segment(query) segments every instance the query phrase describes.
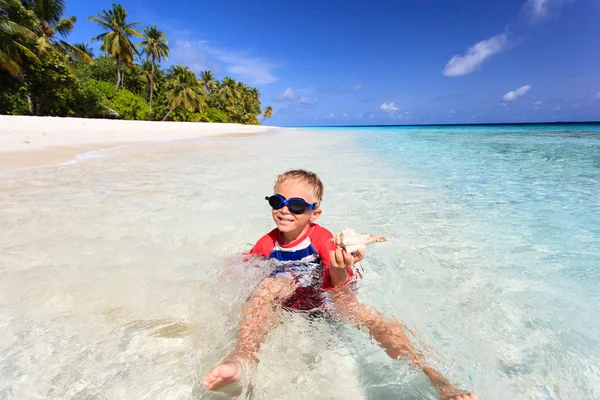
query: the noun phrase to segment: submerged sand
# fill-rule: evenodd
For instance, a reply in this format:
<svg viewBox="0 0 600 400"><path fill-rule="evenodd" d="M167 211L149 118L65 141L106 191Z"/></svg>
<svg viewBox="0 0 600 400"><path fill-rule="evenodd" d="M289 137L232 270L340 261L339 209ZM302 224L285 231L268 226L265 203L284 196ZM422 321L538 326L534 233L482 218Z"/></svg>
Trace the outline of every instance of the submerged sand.
<svg viewBox="0 0 600 400"><path fill-rule="evenodd" d="M0 171L25 167L57 164L71 160L77 155L91 151L104 149L126 144L175 140L192 139L218 135L244 136L267 132L276 128L265 126L255 126L219 123L200 123L114 120L19 116L0 116Z"/></svg>

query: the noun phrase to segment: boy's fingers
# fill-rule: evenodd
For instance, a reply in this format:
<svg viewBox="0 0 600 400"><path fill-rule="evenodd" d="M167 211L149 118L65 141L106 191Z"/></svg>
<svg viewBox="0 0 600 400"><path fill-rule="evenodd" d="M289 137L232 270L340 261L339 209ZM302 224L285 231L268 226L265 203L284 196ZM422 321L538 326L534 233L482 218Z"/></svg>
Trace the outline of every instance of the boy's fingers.
<svg viewBox="0 0 600 400"><path fill-rule="evenodd" d="M336 252L336 259L340 268L345 266L345 252L341 249L337 249Z"/></svg>
<svg viewBox="0 0 600 400"><path fill-rule="evenodd" d="M344 265L344 261L341 249L340 250L339 248L334 251L330 251L330 263L332 267L338 268L342 268Z"/></svg>
<svg viewBox="0 0 600 400"><path fill-rule="evenodd" d="M353 256L349 253L345 251L343 251L343 264L347 267L351 267L353 264Z"/></svg>
<svg viewBox="0 0 600 400"><path fill-rule="evenodd" d="M365 249L361 248L359 248L356 252L357 255L355 257L355 263L361 261L365 258Z"/></svg>
<svg viewBox="0 0 600 400"><path fill-rule="evenodd" d="M330 266L336 268L338 268L336 257L336 252L335 250L331 250L329 253L330 262Z"/></svg>

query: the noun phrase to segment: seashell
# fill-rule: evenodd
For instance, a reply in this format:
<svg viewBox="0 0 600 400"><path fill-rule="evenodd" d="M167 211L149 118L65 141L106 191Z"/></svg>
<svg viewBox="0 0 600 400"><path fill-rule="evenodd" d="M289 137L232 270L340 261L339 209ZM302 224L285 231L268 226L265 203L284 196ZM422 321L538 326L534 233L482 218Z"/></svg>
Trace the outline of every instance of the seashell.
<svg viewBox="0 0 600 400"><path fill-rule="evenodd" d="M339 247L343 248L346 252L350 253L354 253L361 249L366 249L366 245L371 243L380 242L385 242L388 240L384 237L380 236L368 235L364 235L356 233L354 229L346 228L336 235L333 240Z"/></svg>

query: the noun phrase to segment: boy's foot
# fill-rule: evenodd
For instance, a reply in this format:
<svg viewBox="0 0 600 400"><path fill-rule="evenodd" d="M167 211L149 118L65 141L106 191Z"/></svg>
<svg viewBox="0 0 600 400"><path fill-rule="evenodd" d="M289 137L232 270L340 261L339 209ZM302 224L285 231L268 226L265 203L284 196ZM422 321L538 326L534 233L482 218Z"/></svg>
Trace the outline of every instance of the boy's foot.
<svg viewBox="0 0 600 400"><path fill-rule="evenodd" d="M211 391L220 391L232 397L240 396L244 388L242 382L245 373L243 365L239 362L235 361L230 361L219 365L206 374L203 378L203 383L206 388Z"/></svg>
<svg viewBox="0 0 600 400"><path fill-rule="evenodd" d="M450 386L440 389L440 400L478 400L478 396L474 393L455 388L452 386Z"/></svg>

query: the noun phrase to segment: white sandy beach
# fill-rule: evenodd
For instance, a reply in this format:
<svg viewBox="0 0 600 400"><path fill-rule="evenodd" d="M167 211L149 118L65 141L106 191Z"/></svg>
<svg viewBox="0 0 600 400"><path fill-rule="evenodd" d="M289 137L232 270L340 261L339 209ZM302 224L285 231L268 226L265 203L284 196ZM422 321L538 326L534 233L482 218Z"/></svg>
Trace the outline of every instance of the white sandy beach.
<svg viewBox="0 0 600 400"><path fill-rule="evenodd" d="M276 128L265 126L259 126L221 123L200 123L114 120L46 117L14 116L0 115L0 171L31 166L50 165L68 161L78 154L125 144L183 139L191 139L219 135L250 135L268 131Z"/></svg>

